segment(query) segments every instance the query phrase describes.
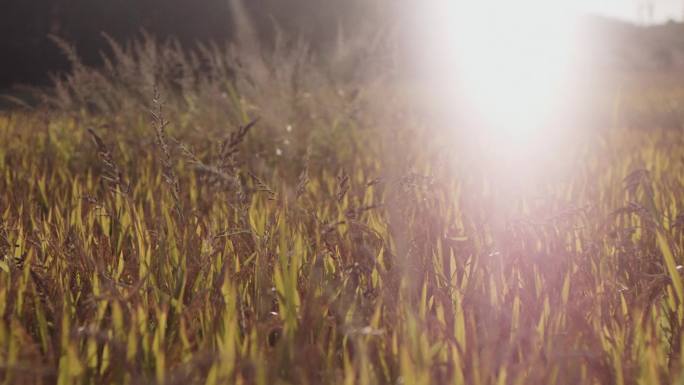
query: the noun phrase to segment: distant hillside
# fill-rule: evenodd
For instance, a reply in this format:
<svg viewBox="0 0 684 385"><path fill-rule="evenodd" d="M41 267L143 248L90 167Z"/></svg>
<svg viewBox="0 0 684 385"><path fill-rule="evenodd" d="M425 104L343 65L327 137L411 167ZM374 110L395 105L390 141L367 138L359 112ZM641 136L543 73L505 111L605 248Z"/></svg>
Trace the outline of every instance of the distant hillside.
<svg viewBox="0 0 684 385"><path fill-rule="evenodd" d="M590 49L592 61L606 67L629 70L652 71L667 71L684 70L684 23L671 22L663 25L644 27L601 17L589 16L582 21L584 32L583 37L586 48Z"/></svg>

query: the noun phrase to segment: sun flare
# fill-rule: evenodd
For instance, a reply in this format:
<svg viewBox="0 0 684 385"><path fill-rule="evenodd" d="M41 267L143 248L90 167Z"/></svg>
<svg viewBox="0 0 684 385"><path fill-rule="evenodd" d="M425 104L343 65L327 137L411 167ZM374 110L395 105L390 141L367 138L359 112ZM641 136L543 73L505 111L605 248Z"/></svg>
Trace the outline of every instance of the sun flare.
<svg viewBox="0 0 684 385"><path fill-rule="evenodd" d="M568 8L550 1L534 0L511 1L491 0L465 1L432 0L428 9L432 38L428 37L434 46L431 51L432 61L437 55L444 66L438 75L442 81L448 76L452 94L448 96L462 105L453 108L467 111L470 121L476 121L479 134L494 135L508 143L528 143L540 140L540 136L550 135L550 120L562 107L568 95L566 86L571 80L573 62L577 56L576 32L573 14ZM458 92L458 98L453 98L453 92Z"/></svg>
<svg viewBox="0 0 684 385"><path fill-rule="evenodd" d="M571 25L562 13L535 1L512 2L486 1L469 3L467 10L456 22L456 49L458 53L459 75L464 89L470 96L476 111L489 124L512 139L526 136L539 129L549 115L556 109L563 96L563 83L567 80L569 64L574 54Z"/></svg>

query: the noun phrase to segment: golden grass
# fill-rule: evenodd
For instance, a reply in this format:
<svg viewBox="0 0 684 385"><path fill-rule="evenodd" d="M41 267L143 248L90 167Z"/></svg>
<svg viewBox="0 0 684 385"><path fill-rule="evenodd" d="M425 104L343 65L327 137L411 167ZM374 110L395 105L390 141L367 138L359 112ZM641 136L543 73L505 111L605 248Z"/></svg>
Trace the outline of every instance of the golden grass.
<svg viewBox="0 0 684 385"><path fill-rule="evenodd" d="M601 132L603 145L587 150L571 179L546 184L544 201L526 200L503 230L493 228L491 180L479 183L432 158L418 133L396 130L407 137L401 155L414 171L390 172L386 133L374 111L348 108L354 100L305 98L284 121L296 121L293 131L277 124L277 116L248 127L248 117L268 109L268 104L251 105L230 94L218 107L198 102L209 95L182 90L183 101L155 102L153 120L143 108L104 112L64 105L60 111L11 112L0 119L0 382L46 384L380 384L671 384L684 382L682 256L684 241L684 142L681 130L612 128ZM333 110L321 100L338 104ZM129 92L108 90L114 96Z"/></svg>

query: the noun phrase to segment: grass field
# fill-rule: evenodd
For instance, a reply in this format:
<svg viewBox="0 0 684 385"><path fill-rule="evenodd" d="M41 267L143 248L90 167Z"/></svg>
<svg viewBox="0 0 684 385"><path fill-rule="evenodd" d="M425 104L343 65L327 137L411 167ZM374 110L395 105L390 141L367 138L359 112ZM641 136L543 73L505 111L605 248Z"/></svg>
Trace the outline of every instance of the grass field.
<svg viewBox="0 0 684 385"><path fill-rule="evenodd" d="M79 66L45 95L45 107L2 112L0 123L0 382L6 384L474 384L624 384L653 385L684 384L684 289L681 264L684 247L684 144L678 106L684 99L679 92L657 87L646 94L638 88L611 95L607 124L590 134L592 145L581 148L567 177L537 180L534 196L522 194L513 203L487 170L443 159L430 143L437 141L405 98L371 82L317 71L291 48L264 62L206 47L196 58L170 46L161 47L148 42L127 50L120 48L102 70Z"/></svg>

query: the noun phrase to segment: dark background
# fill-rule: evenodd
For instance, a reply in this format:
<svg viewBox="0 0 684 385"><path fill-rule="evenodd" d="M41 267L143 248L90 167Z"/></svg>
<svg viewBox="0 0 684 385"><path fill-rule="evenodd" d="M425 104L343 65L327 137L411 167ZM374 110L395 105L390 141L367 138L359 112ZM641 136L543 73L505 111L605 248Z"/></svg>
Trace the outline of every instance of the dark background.
<svg viewBox="0 0 684 385"><path fill-rule="evenodd" d="M107 44L101 34L105 32L120 42L131 40L144 30L160 38L175 37L188 47L202 41L225 41L231 39L233 24L228 0L2 0L0 7L0 88L8 88L17 84L43 85L49 83L50 74L68 70L68 63L61 51L48 36L54 35L74 44L79 55L87 64L97 64L102 51L107 51ZM354 14L363 0L245 0L244 4L261 36L266 39L273 33L274 20L287 34L308 35L320 44L333 36L341 20L351 20L360 15Z"/></svg>
<svg viewBox="0 0 684 385"><path fill-rule="evenodd" d="M125 42L140 36L143 30L161 39L174 37L189 48L200 42L223 42L231 40L234 31L234 21L229 0L0 0L0 91L6 91L16 85L46 85L50 83L50 74L68 70L69 66L65 56L49 36L54 35L73 44L85 64L98 65L101 52L108 50L108 44L101 34L106 33L119 42ZM275 23L289 37L302 37L316 48L324 47L335 39L339 25L349 34L359 30L363 23L372 23L383 18L392 4L407 0L242 0L251 21L255 25L263 44L272 41ZM591 17L587 42L594 46L593 55L612 66L659 70L675 68L684 70L684 24L673 23L649 28L640 28L624 23Z"/></svg>

